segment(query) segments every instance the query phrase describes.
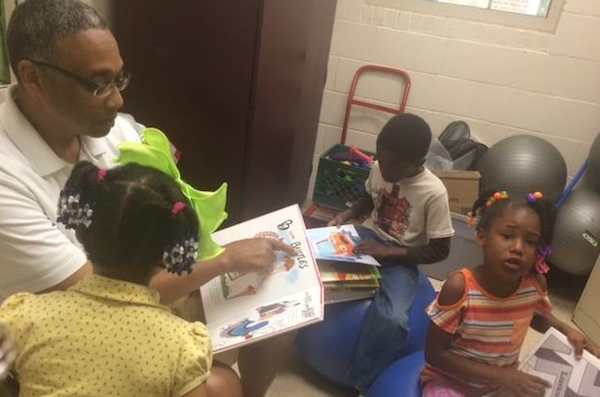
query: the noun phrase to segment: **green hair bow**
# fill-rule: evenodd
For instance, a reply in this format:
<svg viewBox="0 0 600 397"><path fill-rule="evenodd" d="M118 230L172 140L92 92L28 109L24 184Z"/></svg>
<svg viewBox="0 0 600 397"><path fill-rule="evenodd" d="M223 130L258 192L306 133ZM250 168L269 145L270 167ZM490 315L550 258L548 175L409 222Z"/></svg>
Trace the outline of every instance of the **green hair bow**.
<svg viewBox="0 0 600 397"><path fill-rule="evenodd" d="M206 192L197 190L182 180L171 151L171 144L163 132L155 128L146 128L142 133L143 143L131 142L123 142L117 145L120 153L116 163L122 165L129 163L136 163L154 168L172 177L179 186L183 194L188 198L199 218L200 230L200 237L198 255L198 260L207 260L219 255L224 250L212 240L211 235L222 223L228 217L225 211L227 184L223 183L215 192Z"/></svg>

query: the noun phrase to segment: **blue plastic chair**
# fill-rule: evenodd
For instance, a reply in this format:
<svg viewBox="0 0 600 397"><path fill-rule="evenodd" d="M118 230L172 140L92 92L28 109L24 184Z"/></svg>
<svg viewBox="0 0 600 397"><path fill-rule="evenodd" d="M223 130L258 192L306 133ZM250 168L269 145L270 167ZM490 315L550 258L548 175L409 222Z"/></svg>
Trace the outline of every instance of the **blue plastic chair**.
<svg viewBox="0 0 600 397"><path fill-rule="evenodd" d="M398 360L384 371L376 380L368 391L367 397L422 397L422 392L420 377L421 371L425 365L424 350L418 350Z"/></svg>
<svg viewBox="0 0 600 397"><path fill-rule="evenodd" d="M371 302L370 300L359 301L330 304L325 307L325 317L324 321L315 325L301 329L298 334L295 343L300 354L308 364L312 368L323 377L339 385L349 386L344 379L354 356L354 352L359 339L366 311ZM427 276L419 270L419 277L416 295L409 316L410 333L406 344L402 353L402 357L423 350L430 321L424 310L435 298L436 293ZM399 394L403 396L409 395Z"/></svg>

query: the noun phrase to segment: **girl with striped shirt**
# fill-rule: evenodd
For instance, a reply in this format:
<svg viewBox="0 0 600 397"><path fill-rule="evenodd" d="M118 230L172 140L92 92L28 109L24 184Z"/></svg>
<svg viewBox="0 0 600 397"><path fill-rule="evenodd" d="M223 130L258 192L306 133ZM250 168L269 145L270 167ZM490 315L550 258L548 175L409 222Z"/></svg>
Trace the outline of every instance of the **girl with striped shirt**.
<svg viewBox="0 0 600 397"><path fill-rule="evenodd" d="M545 380L519 371L517 367L520 350L529 326L543 333L551 326L566 334L578 357L584 348L600 357L600 349L581 333L553 316L544 274L548 269L544 259L551 253L550 246L556 214L555 205L537 192L524 197L513 197L504 192L494 191L483 193L474 206L471 221L478 217L476 241L483 251L483 264L470 269L462 269L452 274L444 284L438 297L427 310L433 324L429 329L425 353L427 364L422 373L423 397L478 397L498 393L506 393L515 397L542 396L549 385Z"/></svg>

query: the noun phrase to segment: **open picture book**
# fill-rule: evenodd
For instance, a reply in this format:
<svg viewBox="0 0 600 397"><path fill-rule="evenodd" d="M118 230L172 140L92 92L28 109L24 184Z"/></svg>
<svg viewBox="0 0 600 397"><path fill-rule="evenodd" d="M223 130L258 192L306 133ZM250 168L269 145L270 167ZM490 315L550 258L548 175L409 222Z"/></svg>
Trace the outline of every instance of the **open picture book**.
<svg viewBox="0 0 600 397"><path fill-rule="evenodd" d="M355 248L360 242L360 238L354 225L349 224L338 227L333 226L329 227L312 228L307 230L309 241L319 267L324 288L324 294L325 304L356 300L371 299L379 289L379 280L381 276L379 270L380 263L371 256L357 253Z"/></svg>
<svg viewBox="0 0 600 397"><path fill-rule="evenodd" d="M216 232L212 236L215 242L223 246L231 242L247 238L260 237L277 239L295 248L298 252L293 256L283 252L278 253L275 265L269 274L247 273L226 273L208 282L200 289L206 320L206 325L210 333L214 352L216 353L257 341L323 320L323 288L319 272L308 241L302 215L298 205L293 205Z"/></svg>
<svg viewBox="0 0 600 397"><path fill-rule="evenodd" d="M557 396L566 397L600 397L600 360L584 349L582 360L575 360L574 351L566 336L554 328L550 328L542 337L534 349L530 352L525 360L521 363L520 370L544 379L552 383L552 387L546 390L545 397Z"/></svg>
<svg viewBox="0 0 600 397"><path fill-rule="evenodd" d="M348 224L338 227L334 226L308 229L308 237L316 259L320 260L324 260L348 262L360 263L375 266L380 266L379 262L371 256L355 252L355 247L359 244L360 238L354 225Z"/></svg>

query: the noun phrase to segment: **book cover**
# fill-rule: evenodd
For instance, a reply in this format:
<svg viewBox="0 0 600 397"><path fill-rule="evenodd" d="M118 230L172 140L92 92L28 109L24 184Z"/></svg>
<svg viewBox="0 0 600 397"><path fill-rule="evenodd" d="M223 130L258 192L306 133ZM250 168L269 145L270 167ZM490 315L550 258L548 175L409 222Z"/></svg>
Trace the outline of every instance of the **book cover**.
<svg viewBox="0 0 600 397"><path fill-rule="evenodd" d="M347 263L335 261L323 260L317 260L317 262L321 275L322 282L325 284L331 282L344 282L344 283L363 280L377 280L381 278L381 274L378 267L374 266L357 263Z"/></svg>
<svg viewBox="0 0 600 397"><path fill-rule="evenodd" d="M362 288L342 287L337 288L326 288L324 296L325 304L339 303L344 302L360 300L371 299L374 297L379 288Z"/></svg>
<svg viewBox="0 0 600 397"><path fill-rule="evenodd" d="M600 360L584 349L582 360L575 360L574 351L566 336L554 328L550 328L542 337L536 346L527 356L520 366L520 370L547 380L553 384L551 388L546 389L545 397L600 397Z"/></svg>
<svg viewBox="0 0 600 397"><path fill-rule="evenodd" d="M376 266L380 266L379 262L372 256L356 253L355 248L360 242L360 238L354 226L349 224L338 227L334 226L308 229L308 237L315 256L318 259L361 263Z"/></svg>
<svg viewBox="0 0 600 397"><path fill-rule="evenodd" d="M216 232L211 236L218 244L223 245L246 238L261 237L277 239L295 248L298 252L294 257L282 252L278 253L274 268L269 274L263 275L255 273L229 273L219 276L202 286L200 290L206 318L206 325L210 333L214 352L216 353L267 338L273 335L321 321L323 317L323 288L318 269L307 239L305 225L298 205L293 205Z"/></svg>

